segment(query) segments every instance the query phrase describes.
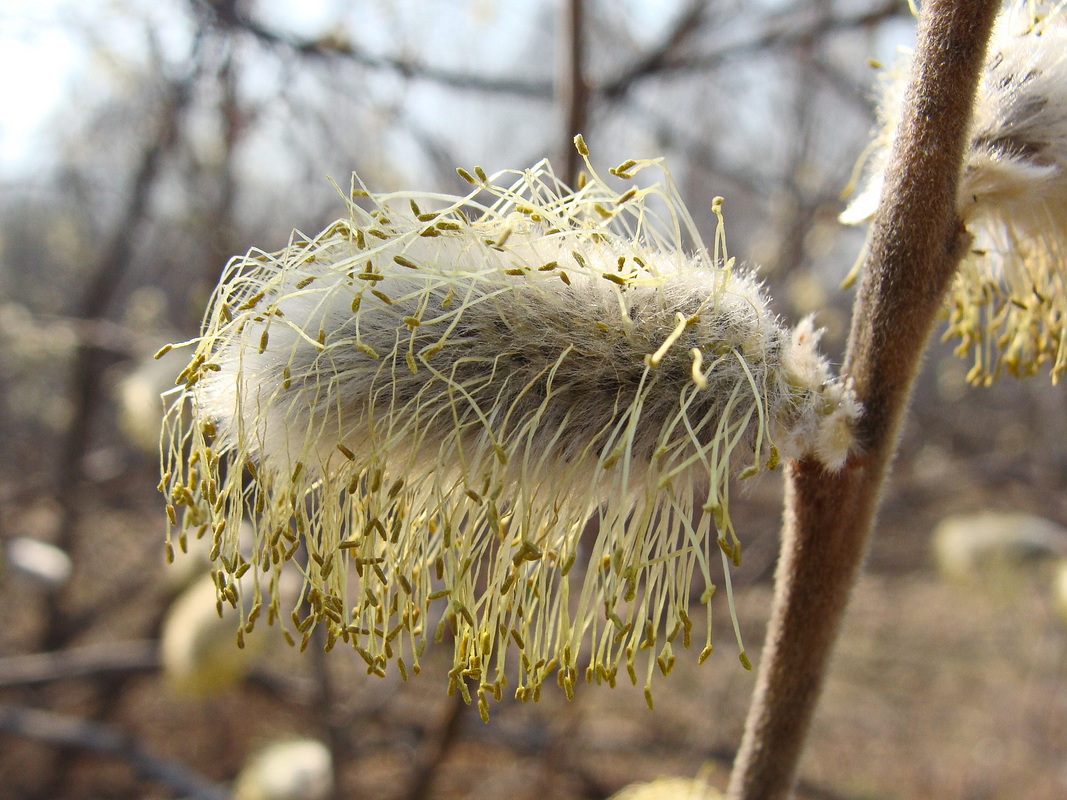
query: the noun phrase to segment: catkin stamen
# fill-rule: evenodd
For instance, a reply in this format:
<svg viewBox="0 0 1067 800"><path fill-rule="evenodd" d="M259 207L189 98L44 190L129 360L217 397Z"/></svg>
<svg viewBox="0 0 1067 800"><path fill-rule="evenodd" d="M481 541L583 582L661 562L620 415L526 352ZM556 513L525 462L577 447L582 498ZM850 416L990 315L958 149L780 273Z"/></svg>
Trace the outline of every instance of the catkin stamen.
<svg viewBox="0 0 1067 800"><path fill-rule="evenodd" d="M812 451L809 433L841 408L850 420L856 411L813 348L818 335L807 326L790 333L779 324L754 278L733 267L726 250L720 200L714 206L718 224L713 251L706 250L665 169L662 182L619 194L598 176L585 153L585 186L572 192L547 165L495 176L459 171L473 187L466 197L404 193L373 195L354 177L348 215L312 238L294 233L287 249L230 262L165 419L163 465L168 537L210 533L219 602L236 604L235 580L256 578L255 599L294 645L306 648L321 625L329 648L342 641L353 648L373 675L416 673L427 642L454 642L448 690L477 701L482 717L508 684L522 700L537 700L545 681L555 681L569 697L583 679L614 684L620 669L636 683L643 672L650 703L652 676L673 670L675 642L692 642L686 607L694 581L708 588L708 639L700 660L710 652L711 546L738 562L741 549L728 511L729 482L758 466ZM278 589L289 572L303 584L287 618ZM628 176L660 162L631 160L618 168Z"/></svg>

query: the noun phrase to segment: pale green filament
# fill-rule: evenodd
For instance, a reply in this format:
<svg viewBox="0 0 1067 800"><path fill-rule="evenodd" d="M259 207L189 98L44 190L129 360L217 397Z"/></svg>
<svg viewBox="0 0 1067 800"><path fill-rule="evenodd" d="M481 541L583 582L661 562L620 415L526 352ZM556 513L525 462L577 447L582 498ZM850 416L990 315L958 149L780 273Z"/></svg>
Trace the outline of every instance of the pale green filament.
<svg viewBox="0 0 1067 800"><path fill-rule="evenodd" d="M488 715L488 701L509 692L533 700L552 677L569 696L580 680L615 684L620 668L636 683L641 670L650 704L652 674L672 671L676 647L693 641L687 602L693 581L704 583L708 620L702 660L711 652L712 541L736 564L741 550L728 511L729 483L741 457L752 471L779 461L772 435L827 411L825 361L810 374L787 370L783 359L797 348L772 315L754 280L733 269L726 250L720 198L712 205L719 226L709 255L670 181L618 191L593 172L582 188L572 193L544 165L491 178L461 171L476 188L466 197L404 193L373 196L354 178L348 215L312 239L297 233L279 254L252 251L228 265L165 422L161 488L168 498L168 536L210 536L219 599L243 610L245 632L263 618L303 648L317 625L325 626L328 649L339 640L353 646L372 674L417 674L426 640L454 642L449 687ZM281 576L295 569L304 588L282 608ZM628 161L611 172L627 178L659 162ZM739 647L741 641L727 573L727 594Z"/></svg>

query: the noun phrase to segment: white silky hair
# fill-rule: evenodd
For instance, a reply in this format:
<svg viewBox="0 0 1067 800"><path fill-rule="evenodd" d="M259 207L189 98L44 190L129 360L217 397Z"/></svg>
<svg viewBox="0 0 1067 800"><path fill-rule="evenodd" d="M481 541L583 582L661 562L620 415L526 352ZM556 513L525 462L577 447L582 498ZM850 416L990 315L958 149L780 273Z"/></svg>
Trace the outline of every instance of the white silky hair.
<svg viewBox="0 0 1067 800"><path fill-rule="evenodd" d="M1040 18L1032 16L1032 2L1012 2L999 16L992 35L976 96L958 197L958 206L965 223L988 216L1025 226L1030 219L1038 227L1046 224L1050 214L1062 231L1067 215L1067 25L1062 4L1057 3ZM897 134L903 104L904 86L909 74L911 51L903 49L901 59L883 77L878 104L878 128L867 166L867 183L841 215L841 222L853 224L870 220L880 199L888 157Z"/></svg>
<svg viewBox="0 0 1067 800"><path fill-rule="evenodd" d="M977 246L1008 250L1013 240L1030 239L1040 242L1039 249L1054 252L1058 262L1067 256L1063 246L1067 235L1067 21L1062 7L1040 21L1032 21L1018 7L1002 15L993 36L974 111L969 148L960 184L960 214L979 238Z"/></svg>
<svg viewBox="0 0 1067 800"><path fill-rule="evenodd" d="M948 337L958 337L961 356L973 352L975 363L967 379L988 384L1004 370L1020 375L1035 373L1042 364L1050 363L1053 382L1067 370L1067 329L1062 322L1067 312L1067 16L1063 2L1039 3L1017 0L1004 8L994 27L977 91L958 189L957 211L972 240L948 297ZM907 53L883 77L878 113L879 130L866 155L866 183L839 218L845 224L858 224L872 219L883 190L885 168L898 131L911 53Z"/></svg>
<svg viewBox="0 0 1067 800"><path fill-rule="evenodd" d="M350 308L363 286L354 286L344 265L360 255L344 253L340 243L326 250L344 256L337 265L318 261L288 273L270 290L278 296L276 316L247 324L240 338L224 345L215 356L222 368L205 376L199 392L199 409L232 438L250 420L257 420L251 456L292 467L315 443L324 462L335 454L338 441L354 452L415 447L403 439L371 443L367 437L381 435L370 422L419 411L419 459L435 470L436 449L427 446L457 425L450 411L455 406L495 410L497 418L471 429L469 438L513 436L535 412L541 417L515 447L550 462L571 460L616 424L620 411L630 407L646 372L646 360L678 326L677 313L694 319L653 375L662 388L647 394L630 447L635 465L651 458L663 426L676 411L679 393L689 388L695 408L724 410L739 383L751 381L779 407L790 394L781 363L790 342L750 275L695 268L681 253L646 254L646 270L626 291L595 273L617 274L619 252L609 244L582 245L589 273L572 266L568 285L555 270L508 275L502 263L546 264L573 261L573 243L551 240L537 232L513 234L508 256L495 263L479 244L455 238L414 240L403 252L419 271L397 265L388 252L362 266L380 278L360 296L358 314ZM745 353L745 365L736 357L707 358L703 388L695 389L691 348L737 348ZM295 291L295 284L315 276L314 287ZM446 387L462 387L461 398ZM419 320L410 330L403 320ZM267 347L257 347L266 332Z"/></svg>
<svg viewBox="0 0 1067 800"><path fill-rule="evenodd" d="M407 194L375 196L312 239L298 236L279 254L253 252L232 262L218 288L164 430L163 482L172 527L212 536L220 595L247 571L269 575L244 594L250 627L265 602L270 623L280 618L276 587L279 570L304 545L309 616L291 616L303 647L316 623L327 626L328 642L349 639L377 675L394 660L403 676L418 665L431 601L445 604L433 638L448 624L456 635L452 689L467 693L464 677L476 676L480 712L506 683L505 654L514 645L521 659L517 697L536 698L548 674L572 694L580 650L591 649L586 679L613 683L620 663L637 684L635 657L646 650L646 699L653 669L670 672L675 638L690 645L689 586L699 574L709 615L702 661L711 651L712 548L737 564L741 549L727 508L731 479L775 467L782 457L819 458L829 470L841 468L853 447L852 429L860 411L848 386L832 376L810 319L790 332L771 311L758 281L727 257L721 219L712 251L705 250L669 181L617 194L597 176L572 193L541 164L504 182L480 174L475 193L462 198ZM249 517L256 530L252 552L242 549L233 532ZM654 162L629 162L614 173L626 177ZM686 231L695 235L692 251L680 244ZM585 576L567 578L577 562Z"/></svg>

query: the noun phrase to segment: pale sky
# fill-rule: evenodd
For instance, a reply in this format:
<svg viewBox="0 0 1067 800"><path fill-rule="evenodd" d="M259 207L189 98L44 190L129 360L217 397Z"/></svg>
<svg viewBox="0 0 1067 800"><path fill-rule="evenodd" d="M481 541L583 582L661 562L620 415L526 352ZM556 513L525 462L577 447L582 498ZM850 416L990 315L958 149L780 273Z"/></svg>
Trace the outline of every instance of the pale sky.
<svg viewBox="0 0 1067 800"><path fill-rule="evenodd" d="M155 17L153 28L157 35L171 34L177 52L184 52L183 26L174 24L174 4L155 0L1 0L0 5L0 176L7 178L25 175L48 165L53 143L49 138L55 114L77 76L87 74L106 78L98 90L106 91L107 78L121 74L121 58L139 60L145 58L144 16ZM492 68L493 49L478 53L457 50L449 45L472 25L497 42L521 40L523 26L528 26L544 5L557 5L557 0L391 0L391 5L380 7L371 2L348 0L259 0L256 13L265 21L302 36L316 36L328 23L347 13L357 15L360 44L371 48L377 39L388 52L395 36L397 21L436 14L425 43L433 61L461 68L469 58L475 66ZM685 0L621 0L632 23L631 34L650 43L658 40ZM93 49L90 42L94 36L107 47ZM110 64L99 54L104 50L115 60ZM79 92L88 90L86 81L78 81ZM885 57L892 58L892 49L882 47ZM511 72L511 64L501 66Z"/></svg>
<svg viewBox="0 0 1067 800"><path fill-rule="evenodd" d="M7 174L36 166L37 142L47 119L65 93L71 75L85 66L84 46L69 28L56 24L60 3L49 0L5 0L0 16L0 139L0 170Z"/></svg>
<svg viewBox="0 0 1067 800"><path fill-rule="evenodd" d="M66 97L74 76L103 65L95 62L85 32L104 15L113 23L106 32L95 31L106 38L107 45L122 50L121 39L128 36L131 46L144 33L131 25L123 29L122 8L147 11L155 6L161 14L169 10L169 5L148 0L81 0L4 0L0 7L0 174L9 177L30 172L47 164L50 147L47 130L59 103ZM492 31L493 36L504 42L519 34L514 28L528 23L539 3L555 4L556 0L511 0L506 3L480 0L460 4L465 14L440 14L437 41L447 41L450 26L471 24L471 15ZM362 6L349 0L266 0L258 5L260 17L300 35L315 36L328 21L335 19L345 10ZM624 0L635 20L640 22L635 33L654 41L664 23L670 20L682 0ZM362 26L377 24L373 13L361 13Z"/></svg>

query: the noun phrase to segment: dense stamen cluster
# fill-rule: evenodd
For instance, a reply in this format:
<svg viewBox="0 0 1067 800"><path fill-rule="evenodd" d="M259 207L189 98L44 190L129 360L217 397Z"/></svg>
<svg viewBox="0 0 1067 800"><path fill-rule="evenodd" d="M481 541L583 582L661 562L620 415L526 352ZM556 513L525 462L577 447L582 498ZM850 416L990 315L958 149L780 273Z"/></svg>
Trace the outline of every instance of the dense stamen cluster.
<svg viewBox="0 0 1067 800"><path fill-rule="evenodd" d="M702 638L701 661L711 652L712 554L739 563L740 546L727 510L731 475L748 475L810 450L836 469L847 455L857 409L848 388L832 379L809 325L791 334L771 314L755 280L736 269L726 253L721 213L713 251L705 250L666 173L662 183L642 186L632 176L657 162L625 162L611 172L630 186L615 191L594 173L576 192L559 183L547 165L492 177L460 171L475 187L466 197L398 193L372 196L354 179L347 215L311 239L297 234L280 253L250 252L228 264L165 423L162 486L179 547L191 536L210 536L220 601L243 608L245 632L263 615L304 648L317 624L325 627L327 649L347 641L375 674L417 672L427 638L454 640L450 689L478 702L482 716L509 685L519 699L537 699L545 680L555 680L570 696L579 679L615 684L620 668L651 697L651 674L672 670L675 648ZM280 608L279 581L288 564L303 572L304 588L294 610ZM708 611L704 633L696 633L687 609L694 585ZM252 541L237 536L243 520L251 521Z"/></svg>

